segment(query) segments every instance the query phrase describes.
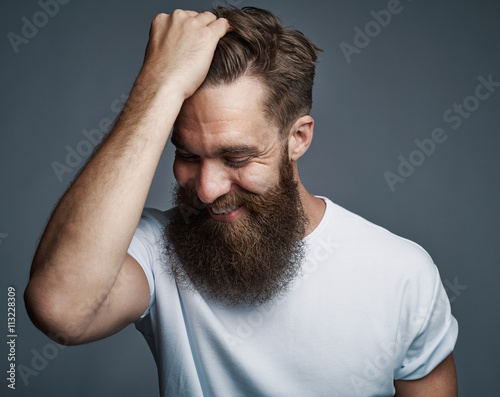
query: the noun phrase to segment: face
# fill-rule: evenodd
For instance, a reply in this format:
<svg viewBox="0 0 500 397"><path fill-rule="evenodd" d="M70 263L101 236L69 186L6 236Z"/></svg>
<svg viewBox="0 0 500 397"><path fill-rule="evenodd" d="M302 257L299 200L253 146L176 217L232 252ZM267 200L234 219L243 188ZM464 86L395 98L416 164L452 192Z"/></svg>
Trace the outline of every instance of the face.
<svg viewBox="0 0 500 397"><path fill-rule="evenodd" d="M292 165L289 159L287 142L280 139L277 127L266 119L262 110L263 88L254 79L242 78L233 85L214 88L204 88L185 103L175 125L172 140L177 150L173 171L179 184L175 194L177 209L166 231L166 250L174 279L183 288L193 288L207 297L224 304L261 304L285 291L299 271L303 256L302 240L307 222L301 203Z"/></svg>
<svg viewBox="0 0 500 397"><path fill-rule="evenodd" d="M264 117L262 107L264 92L262 85L253 78L243 77L231 85L213 88L206 88L186 101L175 124L172 140L177 149L174 165L174 175L180 186L194 185L199 200L207 205L211 216L218 221L231 222L244 215L246 208L214 208L213 204L218 198L230 193L245 191L261 195L278 182L283 143L279 136L278 128ZM219 213L231 209L230 213Z"/></svg>

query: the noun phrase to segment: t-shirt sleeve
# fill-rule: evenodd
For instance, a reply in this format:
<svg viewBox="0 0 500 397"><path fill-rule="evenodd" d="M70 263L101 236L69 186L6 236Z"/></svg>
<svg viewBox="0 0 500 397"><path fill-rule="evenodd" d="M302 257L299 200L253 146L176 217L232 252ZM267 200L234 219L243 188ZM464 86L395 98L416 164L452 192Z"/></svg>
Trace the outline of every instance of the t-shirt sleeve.
<svg viewBox="0 0 500 397"><path fill-rule="evenodd" d="M153 209L145 208L142 215L127 252L140 264L147 278L150 291L150 299L148 307L145 312L141 315L140 320L148 314L155 299L155 281L154 268L159 256L158 248L159 238L161 235L161 222L157 219L161 212Z"/></svg>
<svg viewBox="0 0 500 397"><path fill-rule="evenodd" d="M404 346L403 357L400 368L395 375L395 379L412 380L419 379L427 375L453 351L458 335L458 324L456 319L452 316L450 303L440 278L438 270L429 257L429 261L415 278L415 287L410 288L406 298L407 302L408 314L406 321L405 330L401 335L400 346Z"/></svg>

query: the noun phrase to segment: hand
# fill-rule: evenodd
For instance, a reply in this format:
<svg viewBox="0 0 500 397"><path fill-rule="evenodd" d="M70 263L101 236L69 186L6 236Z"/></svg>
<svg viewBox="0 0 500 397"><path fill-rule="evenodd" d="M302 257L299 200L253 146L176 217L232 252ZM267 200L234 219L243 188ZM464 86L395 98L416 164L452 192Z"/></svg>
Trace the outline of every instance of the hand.
<svg viewBox="0 0 500 397"><path fill-rule="evenodd" d="M158 14L152 21L149 40L146 50L144 63L139 76L144 85L155 85L159 89L168 86L180 95L183 100L191 96L202 83L207 75L218 41L229 29L229 25L226 19L217 17L210 12L199 13L192 11L176 10L171 14Z"/></svg>

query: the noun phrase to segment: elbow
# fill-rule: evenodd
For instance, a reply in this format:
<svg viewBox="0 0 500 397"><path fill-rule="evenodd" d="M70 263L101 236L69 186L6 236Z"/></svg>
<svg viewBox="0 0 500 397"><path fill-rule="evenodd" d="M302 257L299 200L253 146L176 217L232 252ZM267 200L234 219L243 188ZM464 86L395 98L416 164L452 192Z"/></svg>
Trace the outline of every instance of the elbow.
<svg viewBox="0 0 500 397"><path fill-rule="evenodd" d="M24 292L24 301L27 313L30 319L35 326L52 340L62 345L69 346L81 344L80 340L83 333L83 327L72 317L70 313L61 310L61 298L49 293L35 280L30 280Z"/></svg>

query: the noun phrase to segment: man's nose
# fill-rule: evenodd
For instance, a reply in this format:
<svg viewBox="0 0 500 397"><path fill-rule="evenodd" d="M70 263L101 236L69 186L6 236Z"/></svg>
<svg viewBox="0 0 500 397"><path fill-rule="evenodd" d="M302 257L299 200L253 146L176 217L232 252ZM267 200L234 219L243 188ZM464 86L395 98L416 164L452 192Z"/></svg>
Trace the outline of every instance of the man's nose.
<svg viewBox="0 0 500 397"><path fill-rule="evenodd" d="M196 189L198 197L203 203L208 204L212 203L218 198L229 192L231 188L231 181L225 169L220 165L216 163L216 160L204 160L199 166L196 184Z"/></svg>

